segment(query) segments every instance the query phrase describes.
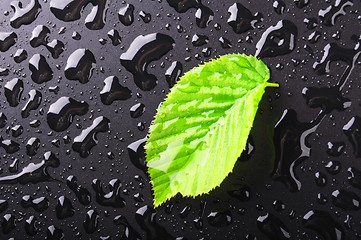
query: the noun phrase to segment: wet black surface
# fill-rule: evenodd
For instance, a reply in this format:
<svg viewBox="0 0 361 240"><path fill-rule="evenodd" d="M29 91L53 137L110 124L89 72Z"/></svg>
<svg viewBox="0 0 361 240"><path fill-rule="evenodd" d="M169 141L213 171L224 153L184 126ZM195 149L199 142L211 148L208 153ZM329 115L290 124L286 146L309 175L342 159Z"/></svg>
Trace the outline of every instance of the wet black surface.
<svg viewBox="0 0 361 240"><path fill-rule="evenodd" d="M191 0L127 1L93 0L25 0L21 3L4 1L0 8L0 239L278 239L360 239L361 140L360 53L361 1L342 0L336 1L297 0L293 1L209 1ZM258 110L247 151L221 186L210 193L193 199L178 196L154 210L150 184L145 171L143 150L146 134L158 106L181 74L207 60L228 53L258 54L271 69L271 81L280 83L280 88L267 90Z"/></svg>

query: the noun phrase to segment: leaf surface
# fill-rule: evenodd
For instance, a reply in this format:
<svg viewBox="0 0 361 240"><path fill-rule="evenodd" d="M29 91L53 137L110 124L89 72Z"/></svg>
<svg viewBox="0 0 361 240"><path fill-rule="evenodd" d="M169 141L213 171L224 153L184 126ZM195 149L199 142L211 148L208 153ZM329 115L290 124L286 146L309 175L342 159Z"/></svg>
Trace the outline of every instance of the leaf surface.
<svg viewBox="0 0 361 240"><path fill-rule="evenodd" d="M153 123L150 127L149 136L145 146L146 152L146 162L151 180L154 197L154 205L158 206L178 193L184 196L195 196L209 192L220 184L232 170L236 161L246 146L248 136L252 126L259 103L267 86L277 87L278 84L267 82L270 76L269 68L260 60L254 57L241 54L229 54L201 65L187 72L171 90L166 99L159 107Z"/></svg>

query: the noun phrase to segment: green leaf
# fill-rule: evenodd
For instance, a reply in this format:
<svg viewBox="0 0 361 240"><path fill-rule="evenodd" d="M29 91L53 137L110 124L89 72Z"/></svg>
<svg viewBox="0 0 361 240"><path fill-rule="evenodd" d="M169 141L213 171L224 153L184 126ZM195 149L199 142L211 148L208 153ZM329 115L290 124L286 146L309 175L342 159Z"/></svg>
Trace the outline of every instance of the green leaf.
<svg viewBox="0 0 361 240"><path fill-rule="evenodd" d="M146 153L146 162L154 193L154 205L158 206L178 193L184 196L195 196L209 192L220 184L232 170L236 161L245 148L248 136L252 126L259 103L267 86L277 87L278 84L266 82L270 76L269 70L263 62L254 57L241 54L229 54L196 67L185 74L171 90L166 99L160 106L150 129L149 137L145 145Z"/></svg>

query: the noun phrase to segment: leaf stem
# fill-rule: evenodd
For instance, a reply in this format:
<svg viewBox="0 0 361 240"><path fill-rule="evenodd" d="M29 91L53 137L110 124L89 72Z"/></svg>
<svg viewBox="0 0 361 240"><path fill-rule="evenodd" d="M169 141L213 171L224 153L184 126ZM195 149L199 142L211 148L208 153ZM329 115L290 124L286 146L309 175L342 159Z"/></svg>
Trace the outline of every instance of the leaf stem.
<svg viewBox="0 0 361 240"><path fill-rule="evenodd" d="M266 82L266 87L279 87L279 84L277 83Z"/></svg>

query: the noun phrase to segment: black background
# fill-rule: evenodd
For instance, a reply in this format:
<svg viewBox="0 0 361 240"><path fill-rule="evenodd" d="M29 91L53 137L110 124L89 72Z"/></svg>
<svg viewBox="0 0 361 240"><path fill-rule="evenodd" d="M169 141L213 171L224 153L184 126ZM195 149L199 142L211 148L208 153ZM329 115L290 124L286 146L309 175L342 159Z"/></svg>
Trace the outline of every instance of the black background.
<svg viewBox="0 0 361 240"><path fill-rule="evenodd" d="M8 117L7 126L0 130L0 135L5 139L12 139L20 144L20 151L7 155L4 149L0 149L1 176L9 175L8 169L14 158L19 158L19 171L31 162L40 162L45 151L53 151L60 160L60 167L49 169L50 176L60 181L53 181L34 184L1 184L1 199L7 200L10 206L0 214L12 214L16 219L16 228L6 235L0 230L0 239L45 239L48 226L53 225L63 230L66 239L96 239L107 236L116 239L123 235L124 226L116 226L113 222L114 216L123 215L144 240L151 237L139 225L135 218L137 209L146 205L152 208L152 197L148 177L131 163L127 148L129 144L146 136L148 128L156 112L157 107L169 90L164 73L174 60L182 63L184 72L211 58L228 53L240 53L255 54L256 44L265 29L283 19L291 20L297 27L298 33L295 50L286 55L263 59L271 70L271 81L280 83L280 88L267 90L260 104L251 134L253 138L255 149L250 158L237 163L233 172L221 185L209 194L192 199L178 196L155 210L155 218L172 236L190 239L254 239L269 239L257 226L257 218L270 213L286 225L292 239L323 239L319 233L303 227L303 216L311 210L322 210L328 212L345 230L344 239L359 239L361 219L358 211L344 211L333 204L331 193L337 189L345 189L360 195L360 190L352 187L347 180L349 167L361 168L360 159L354 155L352 146L341 128L354 116L360 115L360 62L357 63L343 92L344 96L352 100L352 106L343 112L331 111L308 140L312 150L311 156L296 167L296 173L303 186L300 191L290 192L283 183L272 179L271 175L275 162L273 136L273 129L285 109L295 109L301 122L308 122L315 118L320 110L308 107L302 95L302 88L315 86L322 87L335 85L346 67L344 62L332 62L330 74L318 76L311 66L322 58L324 45L335 42L350 49L356 45L351 36L360 34L360 1L354 1L354 6L346 8L346 14L337 18L335 26L324 26L319 22L318 11L333 5L334 1L312 1L306 6L299 9L293 1L287 1L284 13L280 15L275 12L272 1L241 1L252 13L261 12L264 18L257 28L237 35L227 23L229 15L227 11L234 1L205 1L202 3L214 11L214 19L204 30L196 26L195 9L191 9L184 13L178 13L165 1L126 1L133 4L135 20L130 26L124 26L118 19L118 10L125 5L125 1L111 1L106 16L106 25L101 30L89 30L84 25L84 21L93 4L86 5L80 20L65 22L58 19L50 12L49 1L40 2L42 8L38 17L31 24L15 29L10 26L10 18L14 13L7 1L2 2L0 9L0 31L6 32L13 31L18 35L18 42L7 51L0 53L0 66L10 69L9 75L0 77L0 111ZM152 91L142 91L134 83L132 74L121 65L119 58L137 36L152 33L165 33L175 40L174 48L157 61L152 62L147 70L158 77L158 85ZM46 115L50 105L62 96L67 96L90 104L88 113L81 117L76 116L70 127L64 132L53 132L47 124ZM87 158L81 158L77 152L72 151L71 144L65 144L62 139L66 135L73 139L98 116L104 116L110 119L110 131L97 134L98 143ZM97 64L90 81L84 84L66 79L64 73L67 57L78 48L87 48L94 54ZM129 195L121 193L127 204L122 209L102 206L96 202L91 183L96 177L106 186L111 179L119 179L122 183L121 191L128 189ZM32 48L29 43L32 31L39 23L47 26L51 32L48 39L58 39L65 43L65 50L58 59L53 59L45 47ZM132 92L132 97L125 101L116 101L108 106L101 103L99 94L103 86L103 79L112 75L117 76L123 86L127 86ZM36 53L43 54L54 72L53 80L38 85L31 80L28 61ZM24 81L24 90L19 107L9 107L4 95L4 84L16 76ZM86 206L81 205L74 194L66 185L66 178L71 175L76 176L77 182L89 190L92 196L92 202ZM32 89L40 90L43 96L40 107L27 118L21 118L21 110L28 98L27 93ZM49 198L49 208L39 214L31 208L25 209L20 206L21 198L25 195ZM59 221L55 214L55 207L60 196L65 196L71 200L75 210L74 216ZM207 217L210 213L229 211L232 217L231 224L217 228L208 223ZM94 208L100 215L96 233L88 234L83 228L86 212ZM326 153L328 141L342 141L346 143L345 149L340 157L331 157ZM25 146L30 137L39 137L41 144L38 153L32 157L27 156ZM28 236L24 229L25 220L32 215L36 217L39 230L35 236ZM227 192L245 187L249 186L250 198L244 201L231 197ZM145 113L137 119L131 118L129 108L139 102L145 104ZM193 47L191 40L194 33L209 36L209 43L201 47ZM341 171L335 175L328 174L324 167L331 160L341 161ZM112 29L117 29L122 39L121 45L112 45L106 33ZM5 129L18 124L24 126L24 134L14 139ZM28 59L16 65L12 55L21 48L28 52ZM316 186L315 173L319 171L327 175L327 184L323 187ZM316 44L307 42L308 35L315 30L323 32ZM318 19L318 26L310 31L304 22L305 17ZM151 14L151 23L144 23L138 15L142 10ZM219 41L220 36L227 38L232 44L231 48L223 49ZM195 227L193 220L199 217L200 211L204 224L200 230ZM329 200L324 204L317 203L317 196L321 192ZM29 128L29 121L39 119L42 124L37 128ZM206 47L212 47L211 56L204 58L201 50ZM284 203L285 209L278 211L274 206L275 199ZM143 194L144 202L136 202L132 196L137 193ZM179 215L186 206L192 209L184 219ZM48 88L59 85L59 94L50 93ZM73 31L80 32L81 40L75 40L71 38ZM141 132L137 126L139 122L144 122L147 128ZM305 43L313 49L313 56L303 48ZM56 138L62 142L58 148L50 143ZM144 179L142 187L135 178L137 174ZM166 212L167 203L173 206L171 213ZM349 228L343 221L352 216ZM107 157L108 151L115 154L114 160ZM107 40L105 46L99 43L100 37ZM66 27L65 33L58 34L60 27ZM340 39L332 37L338 30ZM300 60L300 64L295 66L293 59ZM277 64L282 64L284 69L276 69ZM203 57L197 61L195 54L199 54ZM216 30L215 24L221 25L221 30ZM179 32L176 26L181 26L183 31ZM254 41L245 41L250 36Z"/></svg>

